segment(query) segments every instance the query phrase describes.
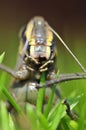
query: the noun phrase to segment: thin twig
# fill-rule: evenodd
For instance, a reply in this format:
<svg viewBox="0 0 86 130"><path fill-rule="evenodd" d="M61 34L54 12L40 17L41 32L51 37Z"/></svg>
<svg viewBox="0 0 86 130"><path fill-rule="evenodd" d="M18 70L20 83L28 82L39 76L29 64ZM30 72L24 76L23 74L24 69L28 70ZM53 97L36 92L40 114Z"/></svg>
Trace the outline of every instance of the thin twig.
<svg viewBox="0 0 86 130"><path fill-rule="evenodd" d="M48 86L53 87L50 85L61 83L67 81L81 79L86 79L86 73L72 73L70 74L60 74L58 78L48 81L45 82L47 83L40 85L42 84L37 84L37 88L48 87Z"/></svg>

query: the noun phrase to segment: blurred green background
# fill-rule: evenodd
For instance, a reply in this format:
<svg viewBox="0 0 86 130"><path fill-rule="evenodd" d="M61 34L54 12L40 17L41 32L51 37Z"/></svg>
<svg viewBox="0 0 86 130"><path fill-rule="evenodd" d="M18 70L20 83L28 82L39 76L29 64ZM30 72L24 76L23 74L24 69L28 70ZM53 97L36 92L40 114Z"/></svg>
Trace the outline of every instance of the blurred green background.
<svg viewBox="0 0 86 130"><path fill-rule="evenodd" d="M13 1L7 0L9 1L0 1L0 52L1 54L4 50L6 52L5 57L3 63L4 63L9 66L9 67L14 68L16 62L17 52L19 44L19 39L18 35L21 28L24 25L33 17L37 15L43 16L48 22L60 35L73 52L78 58L85 68L86 68L86 41L86 3L85 1L73 0L72 1L68 0L62 1L64 0L49 0L45 1L37 0L39 1L29 0L23 0L25 1L17 0ZM81 72L81 70L74 60L66 50L60 42L58 42L58 67L60 71L60 73L75 72ZM81 95L83 93L85 96L86 92L86 82L85 80L79 81L80 80L76 81L73 81L64 83L60 85L62 90L61 93L64 98L68 97ZM77 109L81 109L81 104L83 104L83 99L80 103L79 107L77 107ZM8 87L9 82L8 81L10 80L7 80L6 84ZM8 75L7 78L9 79Z"/></svg>

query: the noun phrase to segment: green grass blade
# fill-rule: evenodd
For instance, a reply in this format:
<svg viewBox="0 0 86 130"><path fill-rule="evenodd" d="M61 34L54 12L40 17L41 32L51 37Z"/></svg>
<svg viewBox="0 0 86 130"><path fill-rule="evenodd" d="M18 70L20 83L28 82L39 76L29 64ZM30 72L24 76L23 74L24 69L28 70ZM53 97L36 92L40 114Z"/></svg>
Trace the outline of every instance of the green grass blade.
<svg viewBox="0 0 86 130"><path fill-rule="evenodd" d="M3 52L0 56L0 62L1 64L4 58L5 52Z"/></svg>
<svg viewBox="0 0 86 130"><path fill-rule="evenodd" d="M63 118L61 121L61 127L65 129L63 130L70 130L68 123L69 123L68 120L69 119Z"/></svg>
<svg viewBox="0 0 86 130"><path fill-rule="evenodd" d="M56 89L56 85L53 85L53 87L49 100L44 113L45 117L47 117L51 108L52 104L52 103Z"/></svg>
<svg viewBox="0 0 86 130"><path fill-rule="evenodd" d="M22 111L20 107L13 98L10 94L4 86L2 90L4 94L10 102L17 112L21 112L22 114Z"/></svg>
<svg viewBox="0 0 86 130"><path fill-rule="evenodd" d="M77 122L73 120L72 119L69 123L69 124L73 130L78 130L78 122Z"/></svg>
<svg viewBox="0 0 86 130"><path fill-rule="evenodd" d="M52 88L52 91L47 105L45 110L44 115L47 117L50 111L52 104L52 103L56 89L56 86L58 85L54 84ZM58 69L56 76L57 78L59 75L59 71Z"/></svg>
<svg viewBox="0 0 86 130"><path fill-rule="evenodd" d="M2 73L0 77L0 100L3 100L5 96L4 95L2 91L3 87L2 88L2 84L4 84L6 80L6 73Z"/></svg>
<svg viewBox="0 0 86 130"><path fill-rule="evenodd" d="M83 95L82 93L81 95L80 95L75 98L69 98L68 101L70 105L70 109L72 110L79 102L81 98Z"/></svg>
<svg viewBox="0 0 86 130"><path fill-rule="evenodd" d="M10 114L9 115L9 124L10 130L16 130L15 125L12 118Z"/></svg>
<svg viewBox="0 0 86 130"><path fill-rule="evenodd" d="M45 88L41 88L40 90L39 88L38 94L36 106L36 110L42 112L42 109L44 97ZM40 81L40 84L43 84L45 81L45 73L42 73Z"/></svg>
<svg viewBox="0 0 86 130"><path fill-rule="evenodd" d="M48 121L51 122L50 125L51 130L56 130L56 129L58 126L62 118L65 111L66 111L66 107L61 103L57 104L53 109L53 111L52 109L48 117Z"/></svg>
<svg viewBox="0 0 86 130"><path fill-rule="evenodd" d="M39 112L37 112L37 116L39 121L40 127L40 129L48 130L49 128L49 124L47 120L47 118L45 118L44 114Z"/></svg>
<svg viewBox="0 0 86 130"><path fill-rule="evenodd" d="M1 120L1 124L2 130L10 130L9 124L8 115L5 105L2 101L0 104L0 112Z"/></svg>
<svg viewBox="0 0 86 130"><path fill-rule="evenodd" d="M38 130L39 129L39 125L37 117L37 112L36 114L34 110L28 103L26 106L26 110L28 118L30 122L30 126L32 130Z"/></svg>
<svg viewBox="0 0 86 130"><path fill-rule="evenodd" d="M16 102L13 98L8 91L4 86L3 83L0 83L0 90L7 98L13 106L17 112L21 112L22 114L22 111L18 104Z"/></svg>
<svg viewBox="0 0 86 130"><path fill-rule="evenodd" d="M45 130L49 128L49 124L47 120L43 114L39 111L37 111L37 113L33 110L35 109L31 109L33 108L28 104L26 107L27 113L29 118L31 129L32 130L38 130L45 129Z"/></svg>

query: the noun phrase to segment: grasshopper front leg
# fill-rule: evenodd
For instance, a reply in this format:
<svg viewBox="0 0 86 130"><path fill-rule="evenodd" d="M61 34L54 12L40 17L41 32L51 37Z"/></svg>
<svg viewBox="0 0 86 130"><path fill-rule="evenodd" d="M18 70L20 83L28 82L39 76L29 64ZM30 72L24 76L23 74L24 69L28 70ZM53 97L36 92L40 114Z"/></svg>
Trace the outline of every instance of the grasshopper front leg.
<svg viewBox="0 0 86 130"><path fill-rule="evenodd" d="M0 64L0 69L1 69L13 76L15 78L21 80L27 79L29 77L29 73L30 67L29 69L26 65L22 65L20 69L16 71L11 69L8 67L2 64ZM33 71L34 71L34 70L33 69Z"/></svg>

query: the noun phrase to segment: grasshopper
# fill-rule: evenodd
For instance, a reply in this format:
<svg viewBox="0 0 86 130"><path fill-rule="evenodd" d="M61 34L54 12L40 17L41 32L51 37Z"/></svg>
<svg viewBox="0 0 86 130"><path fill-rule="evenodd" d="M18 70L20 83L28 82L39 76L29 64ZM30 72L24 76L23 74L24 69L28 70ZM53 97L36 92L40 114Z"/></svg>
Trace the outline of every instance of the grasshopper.
<svg viewBox="0 0 86 130"><path fill-rule="evenodd" d="M56 78L56 74L58 70L56 66L57 52L58 54L57 47L57 43L56 39L57 37L66 48L80 66L84 72L86 72L84 68L79 61L65 43L62 39L50 26L44 19L43 17L37 16L36 16L27 23L22 29L20 35L20 41L19 52L15 71L1 64L0 67L3 70L7 72L13 76L14 78L12 82L10 91L15 100L21 105L28 103L32 106L35 106L39 89L35 86L39 83L40 83L40 78L42 73L45 72L45 78L47 82ZM50 94L52 90L50 87L47 87L45 91L44 102L44 106L46 105L50 96ZM58 89L57 88L54 97L53 104L56 104L60 98L60 94ZM11 110L12 108L9 102L8 103L8 109Z"/></svg>

